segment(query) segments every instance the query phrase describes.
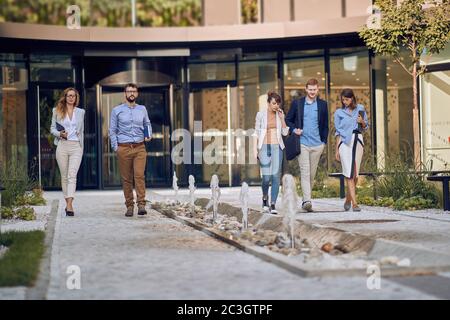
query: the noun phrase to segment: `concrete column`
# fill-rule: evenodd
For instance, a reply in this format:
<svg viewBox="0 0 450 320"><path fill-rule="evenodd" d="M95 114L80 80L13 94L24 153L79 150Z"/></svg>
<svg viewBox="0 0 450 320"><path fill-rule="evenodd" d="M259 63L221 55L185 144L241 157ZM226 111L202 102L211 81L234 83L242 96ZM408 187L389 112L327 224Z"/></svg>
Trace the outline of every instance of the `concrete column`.
<svg viewBox="0 0 450 320"><path fill-rule="evenodd" d="M364 16L368 15L367 11L368 7L372 5L372 0L345 0L345 17Z"/></svg>
<svg viewBox="0 0 450 320"><path fill-rule="evenodd" d="M202 0L203 20L203 26L220 25L226 25L241 24L241 0Z"/></svg>
<svg viewBox="0 0 450 320"><path fill-rule="evenodd" d="M383 169L385 165L384 158L389 149L388 148L388 119L387 114L388 110L387 87L386 64L387 64L385 59L379 57L374 60L375 80L375 96L376 114L374 115L376 119L376 127L374 131L376 131L377 151L377 165L379 169Z"/></svg>
<svg viewBox="0 0 450 320"><path fill-rule="evenodd" d="M286 22L291 20L291 4L292 0L261 0L262 8L262 22L266 23L275 22Z"/></svg>
<svg viewBox="0 0 450 320"><path fill-rule="evenodd" d="M341 0L294 0L294 21L305 20L317 20L333 18L338 18L342 17L342 8L343 8Z"/></svg>

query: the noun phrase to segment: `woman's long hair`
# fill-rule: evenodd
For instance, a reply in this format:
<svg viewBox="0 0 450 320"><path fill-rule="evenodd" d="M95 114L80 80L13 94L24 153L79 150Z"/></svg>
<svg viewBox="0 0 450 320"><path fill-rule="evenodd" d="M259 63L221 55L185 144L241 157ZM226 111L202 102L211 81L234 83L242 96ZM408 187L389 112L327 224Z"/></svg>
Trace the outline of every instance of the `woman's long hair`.
<svg viewBox="0 0 450 320"><path fill-rule="evenodd" d="M67 103L66 99L68 92L73 91L75 92L76 96L74 107L75 107L79 106L80 96L78 92L75 88L71 87L69 87L64 90L56 105L56 110L57 114L61 119L65 117L67 113Z"/></svg>
<svg viewBox="0 0 450 320"><path fill-rule="evenodd" d="M351 109L355 108L357 103L356 98L352 89L347 88L342 91L340 96L341 98L342 108L345 109L346 107L342 102L342 97L349 98L353 99L352 100L352 102L349 106Z"/></svg>

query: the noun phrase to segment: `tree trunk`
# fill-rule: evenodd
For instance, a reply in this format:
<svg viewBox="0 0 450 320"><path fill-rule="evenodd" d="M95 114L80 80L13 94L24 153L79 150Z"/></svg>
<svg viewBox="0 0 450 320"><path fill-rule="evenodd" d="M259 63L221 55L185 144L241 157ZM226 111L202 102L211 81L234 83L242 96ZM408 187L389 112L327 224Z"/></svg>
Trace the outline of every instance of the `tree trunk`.
<svg viewBox="0 0 450 320"><path fill-rule="evenodd" d="M416 171L420 171L420 165L421 161L420 156L420 130L418 102L418 98L417 77L417 64L414 64L413 69L413 125L414 147L414 166Z"/></svg>

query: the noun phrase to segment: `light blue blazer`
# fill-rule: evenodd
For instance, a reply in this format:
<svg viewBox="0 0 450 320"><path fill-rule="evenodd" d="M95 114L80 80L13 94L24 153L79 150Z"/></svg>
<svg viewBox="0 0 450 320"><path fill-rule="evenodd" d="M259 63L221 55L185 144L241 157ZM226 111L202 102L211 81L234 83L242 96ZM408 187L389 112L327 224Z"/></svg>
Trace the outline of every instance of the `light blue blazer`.
<svg viewBox="0 0 450 320"><path fill-rule="evenodd" d="M79 138L79 140L82 150L84 146L84 120L85 110L77 107L74 110L74 115L76 118L76 132ZM55 145L59 145L58 144L61 138L60 137L60 133L56 128L56 122L60 123L64 120L57 115L56 108L53 108L53 112L50 130L52 135L55 137L54 142Z"/></svg>

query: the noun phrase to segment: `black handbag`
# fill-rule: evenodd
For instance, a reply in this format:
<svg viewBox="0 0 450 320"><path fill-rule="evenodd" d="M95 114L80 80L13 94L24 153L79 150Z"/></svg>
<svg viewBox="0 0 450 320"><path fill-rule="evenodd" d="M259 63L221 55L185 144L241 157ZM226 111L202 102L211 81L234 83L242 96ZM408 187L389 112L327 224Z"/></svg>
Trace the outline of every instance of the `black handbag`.
<svg viewBox="0 0 450 320"><path fill-rule="evenodd" d="M292 132L291 133L285 140L285 145L286 159L288 160L292 160L296 158L301 153L300 140L300 136L295 134L296 133Z"/></svg>

